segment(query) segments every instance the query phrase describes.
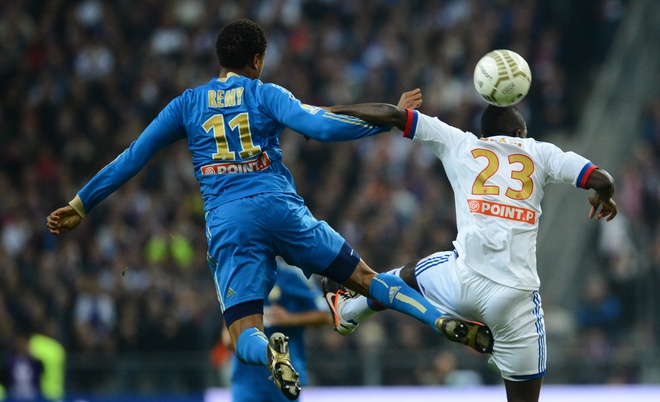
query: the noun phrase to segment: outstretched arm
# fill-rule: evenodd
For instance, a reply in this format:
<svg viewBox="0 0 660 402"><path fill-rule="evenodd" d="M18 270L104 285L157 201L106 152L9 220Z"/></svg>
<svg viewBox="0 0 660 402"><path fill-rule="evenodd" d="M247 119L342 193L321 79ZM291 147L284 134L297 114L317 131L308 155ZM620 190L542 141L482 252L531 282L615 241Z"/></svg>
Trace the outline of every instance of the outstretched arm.
<svg viewBox="0 0 660 402"><path fill-rule="evenodd" d="M586 187L596 190L589 197L589 202L592 207L589 214L589 218L594 218L599 219L607 217L606 221L612 220L617 214L617 207L612 197L615 191L615 185L612 176L605 170L598 168L593 171L586 182ZM600 213L597 212L600 206Z"/></svg>
<svg viewBox="0 0 660 402"><path fill-rule="evenodd" d="M329 108L329 111L339 114L347 114L361 119L374 124L394 126L402 130L405 129L408 119L408 111L405 109L418 109L422 104L422 94L420 89L418 88L405 92L402 94L397 106L381 103L369 103L353 105L337 105Z"/></svg>
<svg viewBox="0 0 660 402"><path fill-rule="evenodd" d="M320 107L325 111L337 114L345 114L360 118L370 123L381 125L395 126L403 130L407 121L408 113L405 109L417 109L423 104L421 89L417 88L403 93L396 107L388 104L378 104L338 105L330 107ZM309 137L305 136L305 140L309 140ZM396 123L389 123L393 121Z"/></svg>
<svg viewBox="0 0 660 402"><path fill-rule="evenodd" d="M333 325L333 320L331 315L329 312L318 310L312 310L300 312L291 312L280 306L273 304L269 308L264 314L264 319L268 321L273 326L312 326Z"/></svg>
<svg viewBox="0 0 660 402"><path fill-rule="evenodd" d="M330 107L330 112L338 114L345 114L353 116L373 124L392 126L404 130L406 125L408 112L404 109L402 109L390 104L380 103L363 103L365 104L347 105L338 105Z"/></svg>
<svg viewBox="0 0 660 402"><path fill-rule="evenodd" d="M68 205L57 209L49 214L46 222L49 232L57 235L76 228L89 211L139 172L148 161L162 148L180 139L185 137L185 130L179 122L181 120L179 116L181 96L173 100L151 123L129 147L94 176L78 193Z"/></svg>
<svg viewBox="0 0 660 402"><path fill-rule="evenodd" d="M423 104L421 89L417 88L403 93L396 107L390 104L378 103L371 103L351 105L337 105L330 107L322 107L326 111L338 114L345 114L353 116L374 124L394 126L404 130L407 121L408 115L405 109L417 109Z"/></svg>

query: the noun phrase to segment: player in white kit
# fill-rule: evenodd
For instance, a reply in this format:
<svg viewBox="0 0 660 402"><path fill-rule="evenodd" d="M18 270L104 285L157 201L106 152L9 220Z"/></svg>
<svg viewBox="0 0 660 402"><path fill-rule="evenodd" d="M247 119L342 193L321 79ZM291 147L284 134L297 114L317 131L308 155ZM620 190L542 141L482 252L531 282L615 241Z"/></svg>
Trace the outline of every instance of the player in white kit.
<svg viewBox="0 0 660 402"><path fill-rule="evenodd" d="M391 125L402 129L405 137L418 141L430 150L441 160L454 192L458 234L454 242L455 250L436 253L392 271L421 293L439 310L462 319L484 323L492 330L494 339L492 359L501 371L509 402L538 402L542 379L546 370L546 339L536 263L536 243L544 186L549 183L565 183L579 188L596 190L588 198L591 207L589 218L612 220L618 212L613 198L614 182L609 174L578 154L563 151L554 145L528 138L525 120L517 109L488 106L482 116L480 137L413 110L402 110L386 103L331 107L332 112L352 115L373 123ZM344 335L352 332L359 322L382 308L371 300L351 294L326 284L326 297L333 310L336 330Z"/></svg>

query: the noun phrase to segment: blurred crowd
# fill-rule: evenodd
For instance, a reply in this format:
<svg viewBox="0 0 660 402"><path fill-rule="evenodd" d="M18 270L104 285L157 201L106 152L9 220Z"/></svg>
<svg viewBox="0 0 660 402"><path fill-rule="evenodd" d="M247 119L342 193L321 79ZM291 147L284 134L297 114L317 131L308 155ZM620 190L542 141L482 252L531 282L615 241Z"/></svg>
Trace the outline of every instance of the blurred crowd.
<svg viewBox="0 0 660 402"><path fill-rule="evenodd" d="M494 48L510 48L528 59L533 72L532 91L519 107L528 119L530 136L551 141L555 134L572 132L591 81L584 78L603 60L625 10L626 1L457 0L437 1L407 0L209 0L112 0L11 0L0 3L0 337L0 351L11 350L14 334L24 331L43 333L59 341L80 367L87 367L70 380L72 389L93 390L103 386L104 376L93 370L94 362L137 353L208 351L217 340L222 319L207 264L202 204L185 143L176 143L161 153L136 177L87 216L76 231L57 237L46 232L45 218L50 211L67 203L89 178L128 146L161 108L187 88L204 83L219 72L214 46L217 32L224 23L235 18L251 18L263 25L268 37L267 63L261 80L281 84L306 104L327 105L370 101L396 103L402 92L420 86L424 95L423 112L478 134L478 116L485 105L472 87L472 72L477 59ZM438 250L451 249L455 230L452 192L436 157L394 134L347 143L320 144L286 131L282 143L286 161L311 211L342 233L372 267L381 272ZM637 152L623 171L617 173L621 208L627 224L643 226L644 238L622 251L622 243L603 241L599 255L612 268L602 285L616 301L603 315L626 317L626 286L611 288L612 280L631 274L625 258L633 258L640 241L648 241L650 264L660 265L660 235L657 231L659 183L656 173L660 153L660 105L652 103ZM318 350L355 349L387 341L403 351L437 345L435 335L393 313L374 320L373 330L348 341L329 330L313 332L312 344ZM595 314L575 312L576 325L593 325ZM201 376L189 375L186 389L203 388ZM434 376L426 373L404 381L428 384ZM315 375L319 382L345 381L324 374ZM456 365L456 360L437 358L435 366Z"/></svg>

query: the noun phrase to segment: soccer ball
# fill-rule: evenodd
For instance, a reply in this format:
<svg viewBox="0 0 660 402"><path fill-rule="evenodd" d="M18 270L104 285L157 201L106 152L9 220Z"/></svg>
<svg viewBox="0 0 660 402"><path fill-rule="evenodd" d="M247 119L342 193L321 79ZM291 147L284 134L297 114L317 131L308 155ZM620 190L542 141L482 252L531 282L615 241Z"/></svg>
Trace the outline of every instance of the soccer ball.
<svg viewBox="0 0 660 402"><path fill-rule="evenodd" d="M485 101L493 106L505 107L514 105L521 101L527 94L530 88L532 78L531 71L525 59L518 54L510 50L502 49L491 51L479 60L475 68L473 80L475 88Z"/></svg>

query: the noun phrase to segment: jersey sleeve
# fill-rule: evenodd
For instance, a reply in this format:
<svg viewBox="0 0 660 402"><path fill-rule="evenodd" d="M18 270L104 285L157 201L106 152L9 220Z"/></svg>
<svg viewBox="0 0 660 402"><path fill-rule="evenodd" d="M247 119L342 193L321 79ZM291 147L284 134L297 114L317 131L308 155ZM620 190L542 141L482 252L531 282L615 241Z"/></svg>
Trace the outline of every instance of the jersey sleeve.
<svg viewBox="0 0 660 402"><path fill-rule="evenodd" d="M326 111L321 108L301 103L286 89L274 84L263 84L260 88L260 106L269 116L291 129L310 138L325 142L347 141L366 137L391 130L391 126L381 126L370 124L360 119L350 116L331 113Z"/></svg>
<svg viewBox="0 0 660 402"><path fill-rule="evenodd" d="M96 174L78 193L76 199L82 202L85 215L97 205L140 171L145 165L159 150L175 141L185 137L185 128L183 124L182 113L183 97L178 97L171 101L128 148Z"/></svg>
<svg viewBox="0 0 660 402"><path fill-rule="evenodd" d="M415 110L407 110L408 113L406 126L403 132L404 137L418 141L439 157L456 142L464 140L466 135L472 135L442 121L436 117L432 117Z"/></svg>
<svg viewBox="0 0 660 402"><path fill-rule="evenodd" d="M571 184L581 188L587 188L586 183L590 175L597 166L587 159L573 152L565 152L555 145L548 143L540 143L544 159L547 169L547 181L551 183L562 183Z"/></svg>

